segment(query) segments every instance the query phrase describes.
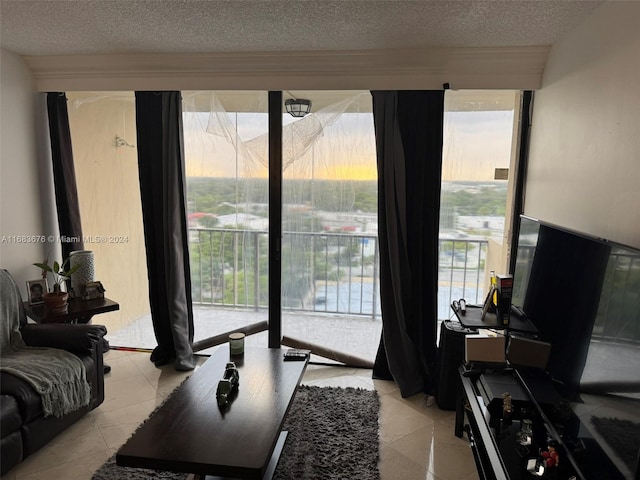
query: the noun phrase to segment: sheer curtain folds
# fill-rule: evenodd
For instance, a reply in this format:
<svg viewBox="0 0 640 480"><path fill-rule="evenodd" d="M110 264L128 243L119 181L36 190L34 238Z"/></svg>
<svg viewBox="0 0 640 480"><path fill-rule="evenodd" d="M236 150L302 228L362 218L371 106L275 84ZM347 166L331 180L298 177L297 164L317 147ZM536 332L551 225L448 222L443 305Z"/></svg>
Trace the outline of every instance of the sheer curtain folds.
<svg viewBox="0 0 640 480"><path fill-rule="evenodd" d="M195 367L192 346L194 332L187 232L181 96L179 92L136 92L136 116L138 151L138 162L148 273L151 312L155 335L158 343L151 356L151 360L158 366L174 361L177 370L189 370Z"/></svg>
<svg viewBox="0 0 640 480"><path fill-rule="evenodd" d="M436 377L436 367L438 239L442 163L444 91L372 91L378 167L380 267L383 332L374 368L374 378L394 378L404 398L420 392L433 393Z"/></svg>

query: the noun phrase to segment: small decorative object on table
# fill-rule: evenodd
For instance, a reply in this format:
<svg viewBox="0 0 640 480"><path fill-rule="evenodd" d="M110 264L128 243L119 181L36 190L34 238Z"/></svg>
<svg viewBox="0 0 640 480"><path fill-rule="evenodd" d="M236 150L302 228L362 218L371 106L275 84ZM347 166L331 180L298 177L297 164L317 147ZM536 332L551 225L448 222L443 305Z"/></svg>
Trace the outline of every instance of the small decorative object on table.
<svg viewBox="0 0 640 480"><path fill-rule="evenodd" d="M559 463L559 456L556 450L556 442L550 439L547 443L547 451L541 451L540 454L543 459L544 463L547 468L556 467Z"/></svg>
<svg viewBox="0 0 640 480"><path fill-rule="evenodd" d="M496 313L497 297L497 289L495 271L492 270L490 273L490 285L489 290L482 307L481 314L481 318L484 320L488 312L489 313Z"/></svg>
<svg viewBox="0 0 640 480"><path fill-rule="evenodd" d="M234 362L227 362L223 378L219 381L216 393L216 395L218 406L222 408L227 406L230 402L232 393L236 392L239 386L239 373Z"/></svg>
<svg viewBox="0 0 640 480"><path fill-rule="evenodd" d="M100 281L92 281L87 283L81 287L81 292L83 300L88 300L100 298L104 298L104 294L105 290L103 286Z"/></svg>
<svg viewBox="0 0 640 480"><path fill-rule="evenodd" d="M244 350L245 334L240 332L236 332L229 335L230 354L233 356L238 355L244 355Z"/></svg>
<svg viewBox="0 0 640 480"><path fill-rule="evenodd" d="M502 394L503 402L503 418L505 421L508 420L510 421L513 411L512 398L510 394L506 392Z"/></svg>
<svg viewBox="0 0 640 480"><path fill-rule="evenodd" d="M519 444L525 446L531 445L533 436L532 421L529 419L523 419L521 423L521 430L516 434L516 438Z"/></svg>
<svg viewBox="0 0 640 480"><path fill-rule="evenodd" d="M545 471L544 462L538 459L533 458L527 461L527 471L531 473L532 475L540 477L544 475Z"/></svg>
<svg viewBox="0 0 640 480"><path fill-rule="evenodd" d="M79 296L80 294L89 283L94 281L94 274L95 270L94 263L94 256L93 251L87 250L78 250L70 252L69 256L71 269L77 266L79 266L71 276L71 286L76 296Z"/></svg>
<svg viewBox="0 0 640 480"><path fill-rule="evenodd" d="M44 294L48 293L48 289L47 280L44 278L40 280L27 281L27 287L28 299L29 305L38 305L44 303Z"/></svg>

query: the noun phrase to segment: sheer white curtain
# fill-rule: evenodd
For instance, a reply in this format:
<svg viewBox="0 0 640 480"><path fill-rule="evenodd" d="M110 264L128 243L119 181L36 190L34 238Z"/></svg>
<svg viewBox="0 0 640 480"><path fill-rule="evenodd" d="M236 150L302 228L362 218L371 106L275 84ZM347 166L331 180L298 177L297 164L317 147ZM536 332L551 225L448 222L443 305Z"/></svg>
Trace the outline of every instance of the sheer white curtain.
<svg viewBox="0 0 640 480"><path fill-rule="evenodd" d="M283 256L282 303L285 310L298 312L283 318L283 333L322 343L333 348L352 349L352 335L336 334L334 318L328 327L329 318L300 321L301 313L329 312L355 315L355 320L370 319L379 313L379 302L373 299L377 292L374 282L375 238L364 249L361 239L332 238L330 242L320 234L366 233L377 236L375 143L369 92L306 92L314 102L313 113L298 120L283 112ZM268 163L267 92L183 92L186 166L188 181L188 205L191 222L191 255L197 338L266 319L268 284L267 260L268 192ZM374 357L378 334L372 335L363 355ZM261 333L248 341L263 342ZM352 261L357 256L357 268Z"/></svg>

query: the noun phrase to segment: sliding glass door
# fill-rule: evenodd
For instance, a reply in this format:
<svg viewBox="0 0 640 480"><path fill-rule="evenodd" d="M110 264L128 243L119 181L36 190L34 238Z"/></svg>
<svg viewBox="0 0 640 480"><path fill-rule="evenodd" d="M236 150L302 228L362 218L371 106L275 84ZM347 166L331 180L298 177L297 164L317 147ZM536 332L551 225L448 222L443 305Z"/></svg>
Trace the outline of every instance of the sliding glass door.
<svg viewBox="0 0 640 480"><path fill-rule="evenodd" d="M183 92L183 116L189 233L189 245L196 344L203 341L207 347L207 339L238 330L263 331L267 329L269 281L268 257L269 207L268 107L267 92L244 91L240 92L188 92ZM265 333L246 338L248 343L266 344Z"/></svg>
<svg viewBox="0 0 640 480"><path fill-rule="evenodd" d="M278 322L278 332L290 346L311 346L333 358L336 352L353 360L373 361L381 332L377 230L377 171L370 91L230 91L208 92L184 91L183 114L190 255L196 343L206 347L208 339L238 330L261 332L247 337L248 344L268 345L267 324ZM489 271L506 272L508 263L512 191L515 177L520 91L446 91L439 263L439 319L450 317L450 301L464 298L470 303L482 302ZM67 96L86 249L95 251L96 278L105 284L107 295L120 303L120 311L103 315L112 345L148 348L156 346L150 319L137 163L134 92L71 92ZM275 258L270 252L270 210L277 213L280 275L272 275L269 265ZM296 118L286 112L284 102L294 99L310 100L312 113ZM275 135L281 142L281 167L269 170ZM269 318L270 291L275 292L278 286L277 305L271 305L278 318ZM270 123L269 96L278 99ZM269 199L278 188L282 194L276 205Z"/></svg>
<svg viewBox="0 0 640 480"><path fill-rule="evenodd" d="M261 331L270 323L278 338L282 333L284 344L342 351L372 362L381 330L377 259L377 195L375 146L370 92L275 92L283 101L273 109L280 118L270 120L283 130L279 139L275 128L269 129L268 92L226 92L183 92L183 105L190 249L196 342L216 341L216 337L235 330ZM294 117L284 111L284 101L294 96L312 101L312 113L302 117ZM269 170L275 140L279 140L282 167ZM247 344L267 345L266 331L247 337ZM269 269L269 261L280 253L279 276ZM281 233L269 243L269 233L278 219ZM279 287L280 294L270 307L268 295ZM278 206L269 205L274 192L282 196Z"/></svg>
<svg viewBox="0 0 640 480"><path fill-rule="evenodd" d="M312 113L301 118L283 112L282 290L283 322L283 343L293 346L309 348L331 359L353 363L365 364L374 360L381 330L377 252L377 175L371 94L367 91L294 91L284 93L285 99L303 99L312 101Z"/></svg>
<svg viewBox="0 0 640 480"><path fill-rule="evenodd" d="M440 224L439 281L438 314L440 320L452 317L451 302L463 298L470 304L482 304L489 282L489 275L492 270L499 274L508 272L511 230L510 220L517 169L521 91L480 91L476 90L456 91L447 90L445 98L443 162Z"/></svg>

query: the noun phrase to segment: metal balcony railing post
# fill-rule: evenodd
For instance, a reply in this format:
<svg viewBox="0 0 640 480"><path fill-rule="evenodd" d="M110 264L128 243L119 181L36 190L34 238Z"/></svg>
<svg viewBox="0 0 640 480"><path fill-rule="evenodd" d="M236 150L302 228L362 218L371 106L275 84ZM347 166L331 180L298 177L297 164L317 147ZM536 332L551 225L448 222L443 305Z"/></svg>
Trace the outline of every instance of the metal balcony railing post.
<svg viewBox="0 0 640 480"><path fill-rule="evenodd" d="M221 280L222 294L221 303L224 305L226 301L225 297L226 293L226 286L225 263L224 259L225 257L225 231L221 231L221 239L220 243L221 247L220 257L221 269Z"/></svg>
<svg viewBox="0 0 640 480"><path fill-rule="evenodd" d="M325 274L324 279L325 277L324 284L325 296L324 311L327 311L327 305L326 301L328 293L328 272L329 264L328 260L329 256L328 257L329 245L329 238L326 234L325 237Z"/></svg>
<svg viewBox="0 0 640 480"><path fill-rule="evenodd" d="M361 237L358 242L360 246L360 312L358 313L362 314L363 312L364 286L364 280L363 282L364 276L364 237Z"/></svg>
<svg viewBox="0 0 640 480"><path fill-rule="evenodd" d="M257 311L259 310L260 296L260 286L259 263L259 232L253 232L254 244L254 310Z"/></svg>
<svg viewBox="0 0 640 480"><path fill-rule="evenodd" d="M353 238L348 236L348 246L345 252L345 258L348 254L349 258L350 256L347 268L348 272L348 283L347 281L348 290L347 299L348 297L347 305L348 313L352 313L351 309L352 291L351 285L352 283L352 267L353 263L351 254L352 242Z"/></svg>
<svg viewBox="0 0 640 480"><path fill-rule="evenodd" d="M233 274L232 278L233 286L233 304L238 306L238 281L237 277L238 269L238 258L237 235L237 231L234 230L232 240L233 264Z"/></svg>
<svg viewBox="0 0 640 480"><path fill-rule="evenodd" d="M341 257L340 253L341 243L341 236L337 236L337 252L336 257L337 263L336 286L336 311L340 311L340 290L341 268L340 270L341 264Z"/></svg>
<svg viewBox="0 0 640 480"><path fill-rule="evenodd" d="M198 243L199 261L198 259L199 267L199 298L202 303L202 291L203 277L203 273L202 256L201 239L200 232L198 231Z"/></svg>
<svg viewBox="0 0 640 480"><path fill-rule="evenodd" d="M377 295L379 272L379 243L377 237L375 238L374 259L373 286L372 312L372 319L376 319L377 305L377 299L380 297Z"/></svg>

